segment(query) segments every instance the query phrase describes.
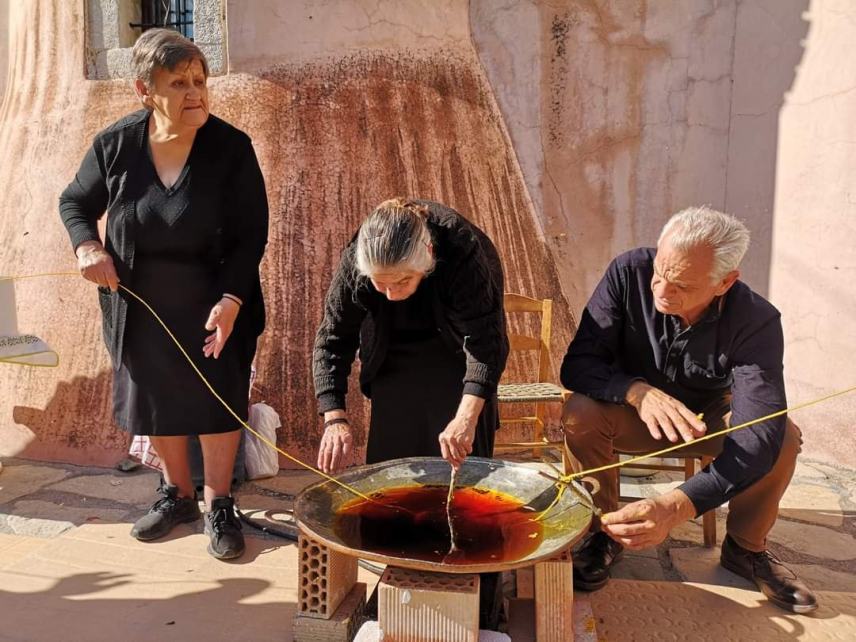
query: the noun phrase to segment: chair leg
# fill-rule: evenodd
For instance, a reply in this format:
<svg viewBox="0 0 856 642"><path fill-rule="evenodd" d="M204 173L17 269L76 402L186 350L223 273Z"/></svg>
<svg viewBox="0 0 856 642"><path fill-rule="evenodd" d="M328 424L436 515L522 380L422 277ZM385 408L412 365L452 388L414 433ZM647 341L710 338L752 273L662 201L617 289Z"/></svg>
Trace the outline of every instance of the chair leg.
<svg viewBox="0 0 856 642"><path fill-rule="evenodd" d="M717 541L716 524L716 511L713 509L703 514L702 519L704 546L708 548L712 548L716 546ZM700 468L706 467L713 461L713 457L707 456L701 457Z"/></svg>
<svg viewBox="0 0 856 642"><path fill-rule="evenodd" d="M702 515L702 519L704 546L708 548L712 548L716 546L717 539L716 528L716 513L715 509L712 509Z"/></svg>

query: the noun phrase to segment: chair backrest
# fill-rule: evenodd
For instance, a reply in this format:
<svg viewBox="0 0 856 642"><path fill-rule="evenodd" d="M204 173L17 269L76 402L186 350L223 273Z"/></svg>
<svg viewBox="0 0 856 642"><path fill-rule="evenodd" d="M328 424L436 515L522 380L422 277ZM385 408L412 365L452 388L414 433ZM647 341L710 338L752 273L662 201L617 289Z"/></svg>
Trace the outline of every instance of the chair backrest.
<svg viewBox="0 0 856 642"><path fill-rule="evenodd" d="M550 382L552 379L550 353L551 327L552 321L552 299L536 299L513 293L505 293L504 298L505 313L526 313L538 315L538 325L537 335L508 333L511 351L537 351L537 382Z"/></svg>

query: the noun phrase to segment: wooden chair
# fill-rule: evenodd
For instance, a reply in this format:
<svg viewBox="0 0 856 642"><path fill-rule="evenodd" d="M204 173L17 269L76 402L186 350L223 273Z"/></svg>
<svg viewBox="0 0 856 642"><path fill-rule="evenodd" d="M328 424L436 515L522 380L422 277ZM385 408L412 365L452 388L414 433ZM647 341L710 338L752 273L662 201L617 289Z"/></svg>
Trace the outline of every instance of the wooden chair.
<svg viewBox="0 0 856 642"><path fill-rule="evenodd" d="M677 453L672 458L684 459L684 465L634 463L629 466L635 469L655 471L672 471L683 472L685 481L694 475L697 469L696 462L700 461L699 469L705 468L714 458L706 456L697 457L693 456L682 457ZM710 510L702 515L703 538L705 547L711 548L715 546L717 539L715 510ZM628 496L619 496L620 501L632 502L641 498ZM619 457L616 453L616 462Z"/></svg>
<svg viewBox="0 0 856 642"><path fill-rule="evenodd" d="M525 416L500 419L500 425L528 424L533 426L533 437L532 441L498 442L495 446L495 452L521 451L531 449L533 458L540 459L545 448L556 448L560 451L565 473L570 472L570 466L563 440L549 441L544 436L546 404L553 403L563 404L570 393L554 383L550 355L551 326L552 322L552 299L534 299L519 294L505 293L504 300L506 314L533 314L538 316L538 326L537 335L509 333L510 348L512 352L536 352L537 371L526 382L502 383L498 386L498 400L500 404L534 403L534 414Z"/></svg>

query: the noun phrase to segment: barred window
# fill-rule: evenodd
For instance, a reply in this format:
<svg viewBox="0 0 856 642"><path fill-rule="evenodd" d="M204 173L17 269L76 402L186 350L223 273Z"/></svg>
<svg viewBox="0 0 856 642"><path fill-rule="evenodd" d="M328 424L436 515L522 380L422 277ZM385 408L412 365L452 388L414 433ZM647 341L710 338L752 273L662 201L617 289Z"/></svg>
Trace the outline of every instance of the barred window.
<svg viewBox="0 0 856 642"><path fill-rule="evenodd" d="M194 40L193 16L193 0L140 0L140 23L128 23L131 28L138 29L142 32L152 28L161 27L174 29L190 40Z"/></svg>
<svg viewBox="0 0 856 642"><path fill-rule="evenodd" d="M226 0L86 0L86 78L94 80L132 77L131 49L139 36L148 29L159 27L174 29L197 44L208 60L210 73L216 76L227 72L226 28L225 24Z"/></svg>

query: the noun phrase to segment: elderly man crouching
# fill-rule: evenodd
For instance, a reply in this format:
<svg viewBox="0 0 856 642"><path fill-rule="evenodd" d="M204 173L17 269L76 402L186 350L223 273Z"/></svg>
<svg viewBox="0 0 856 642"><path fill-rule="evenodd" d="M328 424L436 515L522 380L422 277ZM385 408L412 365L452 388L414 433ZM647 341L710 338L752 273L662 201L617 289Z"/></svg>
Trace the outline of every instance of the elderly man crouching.
<svg viewBox="0 0 856 642"><path fill-rule="evenodd" d="M609 463L616 452L643 453L663 448L667 442L688 441L786 408L783 374L783 334L778 310L738 279L738 267L749 245L749 230L734 217L703 207L686 209L674 215L663 228L657 248L638 248L615 258L588 303L561 367L561 382L574 393L564 407L563 424L569 447L585 469ZM621 559L623 548L638 549L657 545L680 523L730 501L726 536L722 546L721 565L753 582L778 607L801 614L818 608L813 593L766 549L766 537L777 517L778 504L793 474L801 442L800 431L790 420L782 416L682 449L681 454L716 456L714 462L675 490L618 508L617 470L597 474L602 487L595 501L603 511L602 530L591 535L575 558L574 583L581 590L596 590L608 583L610 566Z"/></svg>

